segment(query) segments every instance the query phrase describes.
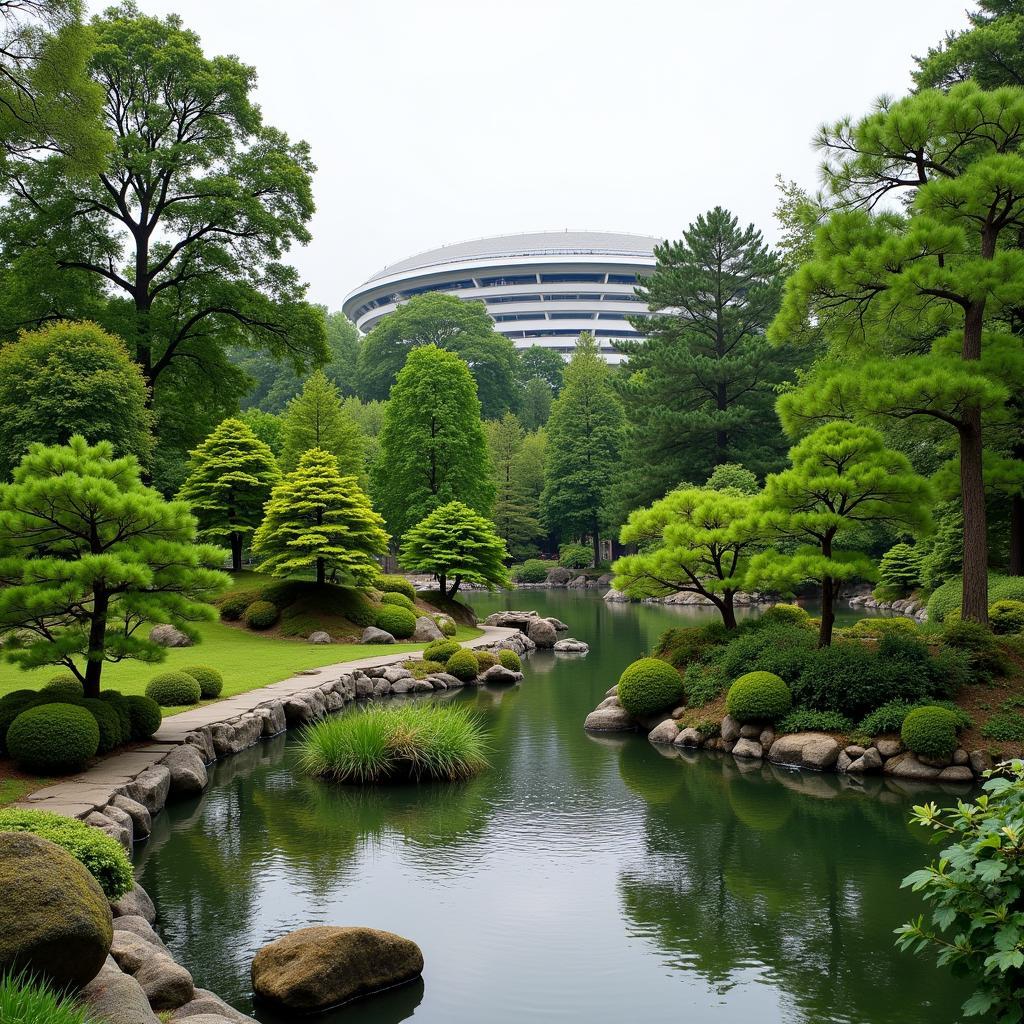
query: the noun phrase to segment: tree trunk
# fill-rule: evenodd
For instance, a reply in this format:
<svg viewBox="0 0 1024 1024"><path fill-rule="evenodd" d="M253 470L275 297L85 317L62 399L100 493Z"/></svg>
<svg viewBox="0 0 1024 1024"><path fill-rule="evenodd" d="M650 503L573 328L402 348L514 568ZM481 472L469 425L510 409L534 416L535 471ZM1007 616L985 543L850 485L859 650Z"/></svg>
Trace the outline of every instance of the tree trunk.
<svg viewBox="0 0 1024 1024"><path fill-rule="evenodd" d="M318 558L316 561L316 584L322 586L325 582L325 562L323 558Z"/></svg>
<svg viewBox="0 0 1024 1024"><path fill-rule="evenodd" d="M455 596L459 590L461 585L461 576L456 576L450 592L445 595L450 599L454 600Z"/></svg>
<svg viewBox="0 0 1024 1024"><path fill-rule="evenodd" d="M443 597L447 591L447 576L443 573L438 574L439 591Z"/></svg>
<svg viewBox="0 0 1024 1024"><path fill-rule="evenodd" d="M595 516L592 525L593 565L596 568L600 562L600 539L598 522Z"/></svg>
<svg viewBox="0 0 1024 1024"><path fill-rule="evenodd" d="M832 577L827 576L822 579L822 599L821 622L818 641L818 647L828 647L831 643L835 616L834 607L836 592L835 582Z"/></svg>
<svg viewBox="0 0 1024 1024"><path fill-rule="evenodd" d="M987 560L988 556L986 508L983 474L983 455L980 408L966 411L959 431L961 496L964 522L963 537L963 590L961 612L962 619L988 623Z"/></svg>
<svg viewBox="0 0 1024 1024"><path fill-rule="evenodd" d="M734 595L732 591L725 591L722 595L721 602L719 608L725 627L730 630L737 628L734 604Z"/></svg>
<svg viewBox="0 0 1024 1024"><path fill-rule="evenodd" d="M84 697L91 698L99 697L100 692L100 683L105 645L105 637L109 604L109 595L103 587L97 589L94 595L93 611L90 626L84 684Z"/></svg>
<svg viewBox="0 0 1024 1024"><path fill-rule="evenodd" d="M230 534L230 541L232 564L233 571L238 572L242 570L242 561L243 543L241 534L234 532Z"/></svg>
<svg viewBox="0 0 1024 1024"><path fill-rule="evenodd" d="M1024 576L1024 495L1014 495L1011 499L1010 522L1009 567L1009 574L1013 576Z"/></svg>

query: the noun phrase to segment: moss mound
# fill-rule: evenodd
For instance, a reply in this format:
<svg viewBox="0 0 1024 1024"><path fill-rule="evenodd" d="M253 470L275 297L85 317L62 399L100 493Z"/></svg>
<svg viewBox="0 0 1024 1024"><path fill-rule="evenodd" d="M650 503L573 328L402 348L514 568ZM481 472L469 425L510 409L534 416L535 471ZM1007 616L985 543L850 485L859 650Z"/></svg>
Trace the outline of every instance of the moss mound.
<svg viewBox="0 0 1024 1024"><path fill-rule="evenodd" d="M682 678L672 666L660 659L648 657L637 660L627 667L620 677L617 690L620 703L631 715L642 716L650 715L673 708L682 703L684 694Z"/></svg>
<svg viewBox="0 0 1024 1024"><path fill-rule="evenodd" d="M147 684L146 695L162 707L171 707L197 704L201 698L200 684L190 675L180 671L163 673L156 676Z"/></svg>
<svg viewBox="0 0 1024 1024"><path fill-rule="evenodd" d="M417 593L412 583L403 576L391 574L382 574L375 582L376 588L381 591L402 594L411 601L415 600Z"/></svg>
<svg viewBox="0 0 1024 1024"><path fill-rule="evenodd" d="M404 594L397 592L384 592L381 596L380 603L384 605L391 605L406 608L407 610L415 612L415 606L413 601Z"/></svg>
<svg viewBox="0 0 1024 1024"><path fill-rule="evenodd" d="M278 606L266 600L257 600L247 607L244 614L244 622L250 629L258 631L268 629L277 623L280 614Z"/></svg>
<svg viewBox="0 0 1024 1024"><path fill-rule="evenodd" d="M726 708L729 714L740 722L757 721L776 721L785 716L792 706L792 695L784 680L770 672L756 671L741 676L730 686L726 699Z"/></svg>
<svg viewBox="0 0 1024 1024"><path fill-rule="evenodd" d="M16 716L7 733L6 742L8 751L20 767L44 774L59 774L80 770L98 751L100 744L100 729L94 716L83 707L62 703L51 703L28 708Z"/></svg>

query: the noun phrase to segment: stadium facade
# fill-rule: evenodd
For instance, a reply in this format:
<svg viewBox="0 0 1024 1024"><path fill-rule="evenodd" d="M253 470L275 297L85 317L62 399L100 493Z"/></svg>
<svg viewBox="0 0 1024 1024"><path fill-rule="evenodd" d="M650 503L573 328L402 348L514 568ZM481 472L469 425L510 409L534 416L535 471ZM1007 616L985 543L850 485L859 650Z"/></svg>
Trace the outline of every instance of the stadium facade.
<svg viewBox="0 0 1024 1024"><path fill-rule="evenodd" d="M538 345L568 355L581 331L594 333L605 359L614 364L623 358L612 349L615 340L643 338L626 320L627 316L646 316L646 308L633 293L638 277L651 273L655 265L653 249L662 240L640 235L585 231L531 233L479 239L436 248L386 267L346 297L342 309L364 334L401 303L426 292L446 292L467 300L482 300L495 323L495 329L522 348Z"/></svg>

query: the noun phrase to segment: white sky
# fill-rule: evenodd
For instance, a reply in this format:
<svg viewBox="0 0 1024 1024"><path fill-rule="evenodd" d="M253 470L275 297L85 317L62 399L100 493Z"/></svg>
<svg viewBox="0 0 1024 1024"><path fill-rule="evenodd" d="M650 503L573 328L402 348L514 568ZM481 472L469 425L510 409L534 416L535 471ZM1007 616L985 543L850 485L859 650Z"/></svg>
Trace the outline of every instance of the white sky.
<svg viewBox="0 0 1024 1024"><path fill-rule="evenodd" d="M318 167L313 242L291 256L311 286L310 298L338 310L346 293L379 268L422 250L463 239L521 231L572 228L617 230L675 238L701 212L719 203L774 238L775 173L816 187L818 159L809 143L820 122L866 111L878 94L906 92L913 57L965 23L965 0L524 0L139 0L140 9L153 14L176 12L200 35L207 53L234 53L259 73L258 99L270 124L309 142ZM95 13L107 0L89 0Z"/></svg>

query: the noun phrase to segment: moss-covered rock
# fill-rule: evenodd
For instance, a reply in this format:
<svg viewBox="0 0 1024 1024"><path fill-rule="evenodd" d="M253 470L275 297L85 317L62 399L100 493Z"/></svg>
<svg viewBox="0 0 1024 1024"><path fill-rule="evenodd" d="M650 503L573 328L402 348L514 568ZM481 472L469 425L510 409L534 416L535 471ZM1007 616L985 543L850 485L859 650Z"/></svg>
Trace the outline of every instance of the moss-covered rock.
<svg viewBox="0 0 1024 1024"><path fill-rule="evenodd" d="M59 988L80 988L96 976L108 955L113 936L112 913L104 893L93 876L75 858L52 842L30 833L0 832L0 890L5 896L0 902L0 972L26 970Z"/></svg>

